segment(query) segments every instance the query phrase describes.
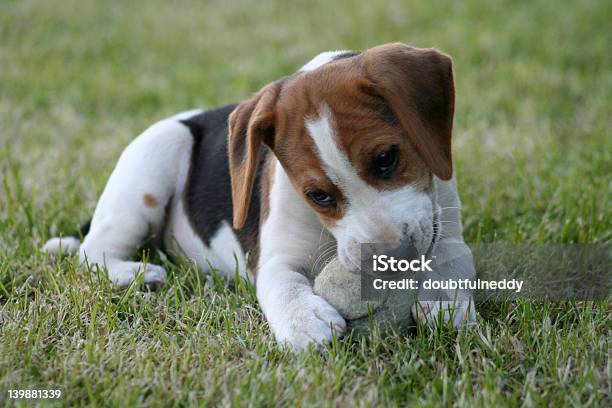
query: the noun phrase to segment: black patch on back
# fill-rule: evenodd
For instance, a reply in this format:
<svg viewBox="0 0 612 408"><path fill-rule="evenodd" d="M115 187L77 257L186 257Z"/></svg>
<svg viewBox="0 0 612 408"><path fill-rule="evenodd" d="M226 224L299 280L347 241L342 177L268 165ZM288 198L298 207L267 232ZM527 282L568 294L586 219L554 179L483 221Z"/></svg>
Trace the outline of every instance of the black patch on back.
<svg viewBox="0 0 612 408"><path fill-rule="evenodd" d="M190 130L194 138L194 144L192 153L190 171L186 184L183 200L185 211L194 230L207 246L220 228L223 220L232 225L232 209L231 186L228 159L228 117L237 105L229 105L216 109L212 109L182 121ZM258 170L245 226L239 230L234 230L244 253L251 252L255 249L257 243L259 228L260 204L260 171ZM268 150L262 146L262 150L260 154L261 164L267 155Z"/></svg>

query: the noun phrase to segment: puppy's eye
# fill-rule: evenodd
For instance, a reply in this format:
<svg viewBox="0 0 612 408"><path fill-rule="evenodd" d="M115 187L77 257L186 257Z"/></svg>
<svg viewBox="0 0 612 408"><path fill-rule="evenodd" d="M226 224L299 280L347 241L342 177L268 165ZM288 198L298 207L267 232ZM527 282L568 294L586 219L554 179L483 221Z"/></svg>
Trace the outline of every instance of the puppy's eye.
<svg viewBox="0 0 612 408"><path fill-rule="evenodd" d="M328 194L320 190L313 191L307 192L307 196L318 206L327 208L336 206L336 202L335 198Z"/></svg>
<svg viewBox="0 0 612 408"><path fill-rule="evenodd" d="M396 169L398 165L399 161L399 150L397 146L392 146L392 147L378 154L378 155L374 161L374 172L377 177L385 179L389 178Z"/></svg>

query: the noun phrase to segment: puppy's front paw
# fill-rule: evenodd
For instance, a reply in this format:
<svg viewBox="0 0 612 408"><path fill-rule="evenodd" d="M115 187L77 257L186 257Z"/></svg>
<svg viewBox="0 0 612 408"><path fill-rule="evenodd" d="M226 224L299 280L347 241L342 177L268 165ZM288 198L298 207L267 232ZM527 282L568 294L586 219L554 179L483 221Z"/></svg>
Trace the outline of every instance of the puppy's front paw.
<svg viewBox="0 0 612 408"><path fill-rule="evenodd" d="M472 299L464 301L424 301L416 302L412 307L412 313L414 320L421 324L426 324L432 327L436 327L441 321L445 324L452 323L453 327L458 328L464 325L469 328L476 326L476 314L473 301Z"/></svg>
<svg viewBox="0 0 612 408"><path fill-rule="evenodd" d="M296 352L303 350L310 344L321 347L330 341L335 333L340 336L346 332L346 322L342 317L329 303L319 296L310 293L301 295L289 302L285 310L276 310L274 319L270 319L271 327L278 342L289 347Z"/></svg>
<svg viewBox="0 0 612 408"><path fill-rule="evenodd" d="M144 284L152 290L155 290L161 288L165 282L167 274L164 268L160 266L151 264L138 262L129 262L115 262L108 265L108 269L109 279L116 285L120 287L125 287L130 285L141 272L144 276Z"/></svg>

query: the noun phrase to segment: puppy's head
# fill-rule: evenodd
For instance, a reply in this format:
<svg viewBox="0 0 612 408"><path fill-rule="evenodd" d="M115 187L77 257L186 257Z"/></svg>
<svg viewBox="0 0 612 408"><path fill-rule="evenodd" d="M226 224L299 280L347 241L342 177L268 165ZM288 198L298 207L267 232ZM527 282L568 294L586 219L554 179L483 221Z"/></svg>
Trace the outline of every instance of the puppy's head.
<svg viewBox="0 0 612 408"><path fill-rule="evenodd" d="M265 87L251 99L240 104L230 116L229 156L232 181L234 227L240 228L245 222L261 145L271 148L297 190L337 240L339 257L346 266L353 269L359 266L359 244L364 243L380 243L399 244L408 241L424 254L435 239L437 207L432 199L433 175L446 181L452 176L451 135L454 107L454 89L451 58L433 49L418 49L397 43L379 46L358 54L330 61L314 69L305 70Z"/></svg>

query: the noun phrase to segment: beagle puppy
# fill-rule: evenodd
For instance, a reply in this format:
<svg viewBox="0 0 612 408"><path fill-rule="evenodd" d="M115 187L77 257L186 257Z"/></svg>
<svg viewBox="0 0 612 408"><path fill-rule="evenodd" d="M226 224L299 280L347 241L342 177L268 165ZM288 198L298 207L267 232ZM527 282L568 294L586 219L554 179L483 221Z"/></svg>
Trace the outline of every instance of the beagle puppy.
<svg viewBox="0 0 612 408"><path fill-rule="evenodd" d="M53 238L43 246L49 252L78 253L81 260L104 270L115 285L128 286L141 272L147 285L162 285L167 275L161 266L131 261L133 254L150 237L172 257L190 259L205 273L213 267L231 279L238 275L255 281L258 300L277 341L299 351L312 343L322 345L346 330L345 321L329 303L313 293L312 284L319 258L333 247L343 265L354 270L360 266L360 243L397 243L408 238L421 254L429 251L452 260L456 254L439 254L442 247L470 253L462 238L459 201L451 161L451 136L454 108L454 88L451 58L433 49L415 48L399 43L377 46L362 52L323 52L292 75L269 84L243 103L205 110L185 112L154 124L129 144L120 157L99 200L82 244L77 237ZM417 302L411 311L418 322L433 325L440 320L439 312L456 326L475 322L475 310L468 293L458 303L454 294L440 293L439 300ZM473 278L473 263L464 274ZM442 241L457 245L441 246Z"/></svg>

